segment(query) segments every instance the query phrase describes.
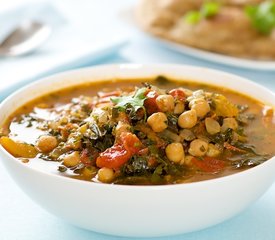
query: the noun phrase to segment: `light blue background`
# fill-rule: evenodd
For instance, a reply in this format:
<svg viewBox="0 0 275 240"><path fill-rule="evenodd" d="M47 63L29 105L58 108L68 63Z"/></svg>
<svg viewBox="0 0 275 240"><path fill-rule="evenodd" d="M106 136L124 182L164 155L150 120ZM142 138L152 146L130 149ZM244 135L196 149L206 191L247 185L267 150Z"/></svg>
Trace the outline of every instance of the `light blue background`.
<svg viewBox="0 0 275 240"><path fill-rule="evenodd" d="M228 67L193 58L171 51L160 46L116 17L135 2L134 0L118 0L114 1L102 0L83 0L75 1L71 0L63 1L54 1L70 20L71 22L79 24L83 27L87 27L88 31L94 31L89 28L91 22L93 26L101 26L105 28L110 28L111 34L128 34L129 38L129 44L115 54L112 54L100 60L91 60L82 65L89 66L97 64L114 63L175 63L196 65L209 67L222 70L240 75L248 78L260 84L265 86L275 92L275 71L256 71L238 68ZM121 239L120 237L108 236L84 230L77 228L46 212L39 206L38 206L30 199L17 187L0 163L0 240L55 240L60 239L77 240L99 239L106 240ZM275 185L273 185L263 197L239 215L219 225L197 232L176 236L159 238L157 239L192 240L196 240L200 239L207 240L275 240ZM8 76L2 76L0 71L0 78L1 84L6 84L2 79ZM64 69L73 68L76 66L64 66ZM169 219L162 218L169 224ZM115 2L114 6L110 8L110 4ZM104 6L109 6L107 11ZM36 79L28 79L29 82ZM26 80L23 75L22 79Z"/></svg>

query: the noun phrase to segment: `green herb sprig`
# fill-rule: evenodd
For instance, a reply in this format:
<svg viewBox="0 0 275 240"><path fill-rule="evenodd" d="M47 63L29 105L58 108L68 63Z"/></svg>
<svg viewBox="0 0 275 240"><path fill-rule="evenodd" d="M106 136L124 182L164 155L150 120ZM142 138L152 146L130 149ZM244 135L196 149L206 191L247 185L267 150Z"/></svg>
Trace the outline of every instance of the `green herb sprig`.
<svg viewBox="0 0 275 240"><path fill-rule="evenodd" d="M219 12L220 8L220 4L216 2L206 2L201 6L200 10L196 11L189 11L184 17L184 21L190 24L196 24L204 18L209 18L214 16Z"/></svg>
<svg viewBox="0 0 275 240"><path fill-rule="evenodd" d="M131 106L132 107L133 107L135 111L136 111L141 108L144 108L144 102L146 98L145 93L147 90L147 88L141 88L137 90L133 96L126 96L110 98L113 103L115 103L115 108L117 108L122 111L125 111L127 107Z"/></svg>
<svg viewBox="0 0 275 240"><path fill-rule="evenodd" d="M246 13L249 17L251 21L253 27L259 32L266 35L270 34L271 32L275 27L275 1L266 1L258 5L252 5L246 6L245 11Z"/></svg>

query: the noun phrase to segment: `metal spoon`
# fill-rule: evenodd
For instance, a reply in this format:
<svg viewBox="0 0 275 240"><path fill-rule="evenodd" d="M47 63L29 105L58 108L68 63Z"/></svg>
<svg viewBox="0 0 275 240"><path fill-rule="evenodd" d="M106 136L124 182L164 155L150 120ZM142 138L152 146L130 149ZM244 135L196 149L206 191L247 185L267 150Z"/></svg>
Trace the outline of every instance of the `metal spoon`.
<svg viewBox="0 0 275 240"><path fill-rule="evenodd" d="M50 35L51 31L51 26L35 21L26 21L21 24L12 31L5 39L5 40L0 43L0 57L4 57L15 56L23 55L31 52L38 48L43 43L47 40Z"/></svg>

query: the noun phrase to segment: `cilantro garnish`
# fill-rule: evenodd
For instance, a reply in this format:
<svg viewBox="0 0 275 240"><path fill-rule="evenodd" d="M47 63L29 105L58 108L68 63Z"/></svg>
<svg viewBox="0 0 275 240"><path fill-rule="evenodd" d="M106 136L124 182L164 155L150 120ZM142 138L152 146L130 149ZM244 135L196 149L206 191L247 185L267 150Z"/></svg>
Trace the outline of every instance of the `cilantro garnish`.
<svg viewBox="0 0 275 240"><path fill-rule="evenodd" d="M185 14L184 19L184 21L190 24L197 24L201 19L201 15L199 11L189 11L189 12Z"/></svg>
<svg viewBox="0 0 275 240"><path fill-rule="evenodd" d="M147 88L141 88L137 90L133 96L127 96L117 97L111 98L111 101L116 104L114 108L118 108L120 110L125 111L127 107L131 106L136 111L141 108L145 108L144 107L143 105L146 98L145 93L147 90Z"/></svg>
<svg viewBox="0 0 275 240"><path fill-rule="evenodd" d="M184 17L184 19L187 23L192 24L196 24L204 18L209 18L214 16L218 13L220 8L220 4L216 2L208 2L204 3L200 9L201 10L195 11L189 11Z"/></svg>
<svg viewBox="0 0 275 240"><path fill-rule="evenodd" d="M245 9L246 14L248 15L251 21L253 27L258 31L263 34L270 34L273 28L275 28L275 1L266 1L258 5L248 6Z"/></svg>
<svg viewBox="0 0 275 240"><path fill-rule="evenodd" d="M203 17L208 18L214 16L218 13L220 8L220 4L216 2L209 2L205 3L202 7L200 11L202 16Z"/></svg>

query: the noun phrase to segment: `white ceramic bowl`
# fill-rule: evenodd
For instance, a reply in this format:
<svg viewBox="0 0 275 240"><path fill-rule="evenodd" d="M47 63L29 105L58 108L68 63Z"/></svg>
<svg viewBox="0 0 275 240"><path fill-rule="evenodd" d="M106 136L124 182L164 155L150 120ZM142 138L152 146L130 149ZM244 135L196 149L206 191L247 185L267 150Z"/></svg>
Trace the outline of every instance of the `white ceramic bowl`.
<svg viewBox="0 0 275 240"><path fill-rule="evenodd" d="M211 180L193 183L163 186L131 186L100 184L76 180L33 169L14 158L1 147L0 154L2 161L17 184L35 201L50 212L77 226L94 231L113 235L142 237L160 236L178 234L202 229L221 222L239 213L263 194L273 182L275 178L275 157L256 167L233 175ZM268 90L254 83L234 75L203 68L175 65L108 65L67 72L43 79L28 86L18 91L6 99L0 106L1 117L0 124L16 109L25 103L43 94L69 86L89 81L99 81L103 79L122 78L124 79L155 76L160 74L181 79L190 79L194 81L203 82L234 89L275 106L275 96Z"/></svg>

